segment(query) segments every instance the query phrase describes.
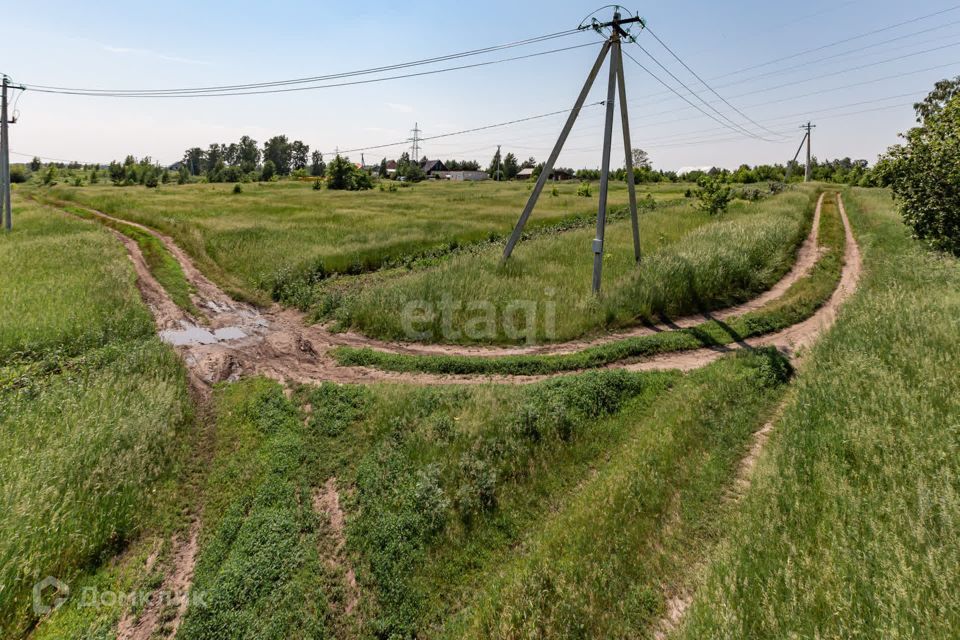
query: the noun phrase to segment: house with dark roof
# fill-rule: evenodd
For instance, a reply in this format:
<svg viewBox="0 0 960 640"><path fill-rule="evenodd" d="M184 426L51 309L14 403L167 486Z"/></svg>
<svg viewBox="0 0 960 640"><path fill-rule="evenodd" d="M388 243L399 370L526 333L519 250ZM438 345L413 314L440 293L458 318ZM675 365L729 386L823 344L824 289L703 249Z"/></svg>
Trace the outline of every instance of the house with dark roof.
<svg viewBox="0 0 960 640"><path fill-rule="evenodd" d="M421 164L421 167L424 173L428 178L441 178L447 169L441 160L428 160Z"/></svg>

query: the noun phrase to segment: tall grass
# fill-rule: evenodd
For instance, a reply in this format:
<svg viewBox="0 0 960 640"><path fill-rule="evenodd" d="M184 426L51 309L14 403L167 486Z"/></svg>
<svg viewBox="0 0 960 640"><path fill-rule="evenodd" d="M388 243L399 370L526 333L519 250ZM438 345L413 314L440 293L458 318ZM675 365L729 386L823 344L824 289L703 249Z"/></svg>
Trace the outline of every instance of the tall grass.
<svg viewBox="0 0 960 640"><path fill-rule="evenodd" d="M864 252L866 272L856 296L846 306L833 329L812 350L809 369L800 377L795 398L779 422L741 516L730 524L726 546L715 558L681 635L688 638L879 637L953 638L960 625L960 428L960 262L927 252L913 240L894 212L887 192L853 189L846 196L847 207Z"/></svg>
<svg viewBox="0 0 960 640"><path fill-rule="evenodd" d="M604 263L604 294L596 298L590 288L592 265L590 249L592 231L574 232L521 244L505 267L500 265L500 249L496 247L476 255L459 256L432 269L377 282L343 297L333 315L342 325L382 339L467 343L566 340L663 314L671 315L715 308L746 299L773 285L791 266L796 249L808 230L815 196L813 191L794 191L757 203L737 203L726 218L716 221L684 204L660 208L641 217L641 238L646 256L639 267L634 265L629 222L616 223L609 228Z"/></svg>
<svg viewBox="0 0 960 640"><path fill-rule="evenodd" d="M450 355L412 355L386 352L367 348L339 347L332 352L339 364L350 366L365 366L397 371L420 371L444 374L483 374L538 375L599 367L633 358L645 357L668 352L724 345L786 328L809 317L827 301L838 283L842 270L845 244L844 229L834 203L828 199L824 204L819 233L819 243L822 253L810 274L794 283L781 297L766 304L763 308L721 321L711 320L692 327L627 338L587 348L573 353L556 355L526 355L491 357Z"/></svg>
<svg viewBox="0 0 960 640"><path fill-rule="evenodd" d="M309 183L286 182L244 185L243 194L232 194L232 185L165 185L157 189L88 186L83 188L58 187L50 191L51 196L72 200L146 225L171 235L209 276L229 290L266 302L276 286L286 280L366 271L458 246L487 240L491 236L510 232L529 193L527 183L423 183L389 192L374 191L362 192L313 191ZM560 184L558 197L542 197L530 228L596 210L597 198L576 197L576 184ZM684 185L649 186L648 190L659 199L682 197ZM611 192L611 204L621 206L626 202L625 186L616 183Z"/></svg>
<svg viewBox="0 0 960 640"><path fill-rule="evenodd" d="M30 606L32 584L49 574L69 582L117 551L154 519L155 490L178 469L183 451L180 445L191 415L184 373L174 353L155 338L149 313L141 303L130 263L112 236L100 228L17 199L17 226L12 234L0 237L0 280L4 294L0 300L0 356L0 429L4 437L0 462L0 635L12 638L35 621Z"/></svg>

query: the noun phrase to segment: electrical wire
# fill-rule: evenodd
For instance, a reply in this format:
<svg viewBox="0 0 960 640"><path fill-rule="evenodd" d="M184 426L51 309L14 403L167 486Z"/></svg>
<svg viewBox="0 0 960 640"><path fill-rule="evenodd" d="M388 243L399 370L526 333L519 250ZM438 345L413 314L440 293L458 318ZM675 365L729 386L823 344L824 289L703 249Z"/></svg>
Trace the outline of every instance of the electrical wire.
<svg viewBox="0 0 960 640"><path fill-rule="evenodd" d="M421 141L428 141L477 132L511 125L563 114L567 114L572 110L568 109L564 109L551 112L473 128L418 138ZM327 152L328 155L352 153L391 147L402 145L406 145L410 143L410 138L405 140L382 144L343 150L337 150L333 152ZM604 104L605 100L583 105L582 109Z"/></svg>
<svg viewBox="0 0 960 640"><path fill-rule="evenodd" d="M385 81L427 76L442 73L482 67L527 59L589 47L596 47L594 42L587 43L495 60L399 75L329 84L231 92L215 93L171 94L128 94L94 93L86 91L67 91L37 88L28 84L26 89L42 93L96 97L123 98L200 98L285 93L305 91L337 87L361 85Z"/></svg>
<svg viewBox="0 0 960 640"><path fill-rule="evenodd" d="M232 91L311 83L390 71L431 64L513 48L541 42L576 34L577 30L573 29L483 48L390 65L324 75L283 80L231 85L217 85L202 87L192 87L173 89L91 89L34 84L29 86L35 90L44 89L51 90L90 93L151 95L162 94L217 93L227 91Z"/></svg>
<svg viewBox="0 0 960 640"><path fill-rule="evenodd" d="M749 138L760 138L740 127L737 127L722 121L692 102L685 96L680 93L641 63L628 52L621 52L652 77L674 93L692 107L724 127L740 133L746 132Z"/></svg>
<svg viewBox="0 0 960 640"><path fill-rule="evenodd" d="M720 94L675 53L660 37L647 26L645 30L678 62L705 87L731 109L753 125L773 135L777 135L762 125L758 123L738 108L732 104Z"/></svg>

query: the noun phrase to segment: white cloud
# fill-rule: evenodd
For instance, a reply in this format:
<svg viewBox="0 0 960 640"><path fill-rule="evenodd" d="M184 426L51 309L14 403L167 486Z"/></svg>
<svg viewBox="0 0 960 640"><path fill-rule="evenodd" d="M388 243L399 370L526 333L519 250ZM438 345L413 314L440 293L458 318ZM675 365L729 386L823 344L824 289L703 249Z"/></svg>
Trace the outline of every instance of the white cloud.
<svg viewBox="0 0 960 640"><path fill-rule="evenodd" d="M102 50L115 54L126 55L133 55L151 58L164 61L187 64L204 65L210 64L209 61L198 60L170 55L146 49L142 49L126 47L120 47L101 43L97 43Z"/></svg>

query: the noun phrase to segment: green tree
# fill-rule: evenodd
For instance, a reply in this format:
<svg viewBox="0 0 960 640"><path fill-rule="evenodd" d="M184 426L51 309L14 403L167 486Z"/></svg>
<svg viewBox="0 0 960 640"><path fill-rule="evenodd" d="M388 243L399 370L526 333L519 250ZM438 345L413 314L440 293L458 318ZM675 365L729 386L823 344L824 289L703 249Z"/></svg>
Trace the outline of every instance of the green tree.
<svg viewBox="0 0 960 640"><path fill-rule="evenodd" d="M29 167L32 172L35 172L40 170L42 166L42 160L38 157L33 157L29 164Z"/></svg>
<svg viewBox="0 0 960 640"><path fill-rule="evenodd" d="M498 172L501 179L503 177L502 170L503 172L501 153L499 147L493 157L487 170L487 172L493 180L498 178Z"/></svg>
<svg viewBox="0 0 960 640"><path fill-rule="evenodd" d="M243 173L249 173L255 171L260 161L261 154L257 142L246 135L242 137L237 145L236 162Z"/></svg>
<svg viewBox="0 0 960 640"><path fill-rule="evenodd" d="M26 182L29 176L28 176L24 167L20 165L12 165L10 169L10 183L22 183Z"/></svg>
<svg viewBox="0 0 960 640"><path fill-rule="evenodd" d="M642 149L638 148L631 149L632 161L634 168L643 168L650 169L653 167L648 153Z"/></svg>
<svg viewBox="0 0 960 640"><path fill-rule="evenodd" d="M178 170L178 184L188 184L190 177L190 172L186 164L181 164Z"/></svg>
<svg viewBox="0 0 960 640"><path fill-rule="evenodd" d="M292 152L291 145L285 135L280 135L269 139L264 145L263 156L264 162L271 161L273 164L276 172L280 175L287 175L291 172L292 158Z"/></svg>
<svg viewBox="0 0 960 640"><path fill-rule="evenodd" d="M297 170L304 169L308 166L309 152L309 146L302 143L302 142L298 140L293 142L290 146L291 164L292 170Z"/></svg>
<svg viewBox="0 0 960 640"><path fill-rule="evenodd" d="M276 167L273 161L268 159L264 163L262 169L261 176L261 180L267 182L271 180L276 174Z"/></svg>
<svg viewBox="0 0 960 640"><path fill-rule="evenodd" d="M205 163L205 155L203 150L198 147L194 147L187 150L184 155L182 162L187 168L191 175L196 176L201 174L204 169Z"/></svg>
<svg viewBox="0 0 960 640"><path fill-rule="evenodd" d="M503 178L509 180L515 178L520 168L516 156L512 153L508 153L504 158L503 165Z"/></svg>
<svg viewBox="0 0 960 640"><path fill-rule="evenodd" d="M98 170L95 166L90 173L89 180L90 184L98 184L99 178Z"/></svg>
<svg viewBox="0 0 960 640"><path fill-rule="evenodd" d="M915 107L920 125L903 134L906 143L892 146L878 166L883 182L889 184L904 220L912 229L915 237L925 241L934 248L960 255L960 77L951 81L939 82L929 96Z"/></svg>
<svg viewBox="0 0 960 640"><path fill-rule="evenodd" d="M388 176L387 165L387 161L384 156L381 161L378 168L378 174L380 178L385 178Z"/></svg>
<svg viewBox="0 0 960 640"><path fill-rule="evenodd" d="M353 172L355 168L349 160L337 154L335 158L330 162L327 168L327 183L328 189L335 190L345 190L350 188Z"/></svg>
<svg viewBox="0 0 960 640"><path fill-rule="evenodd" d="M311 155L311 165L310 172L313 177L324 177L326 170L326 165L324 162L322 153L318 151L314 151Z"/></svg>

